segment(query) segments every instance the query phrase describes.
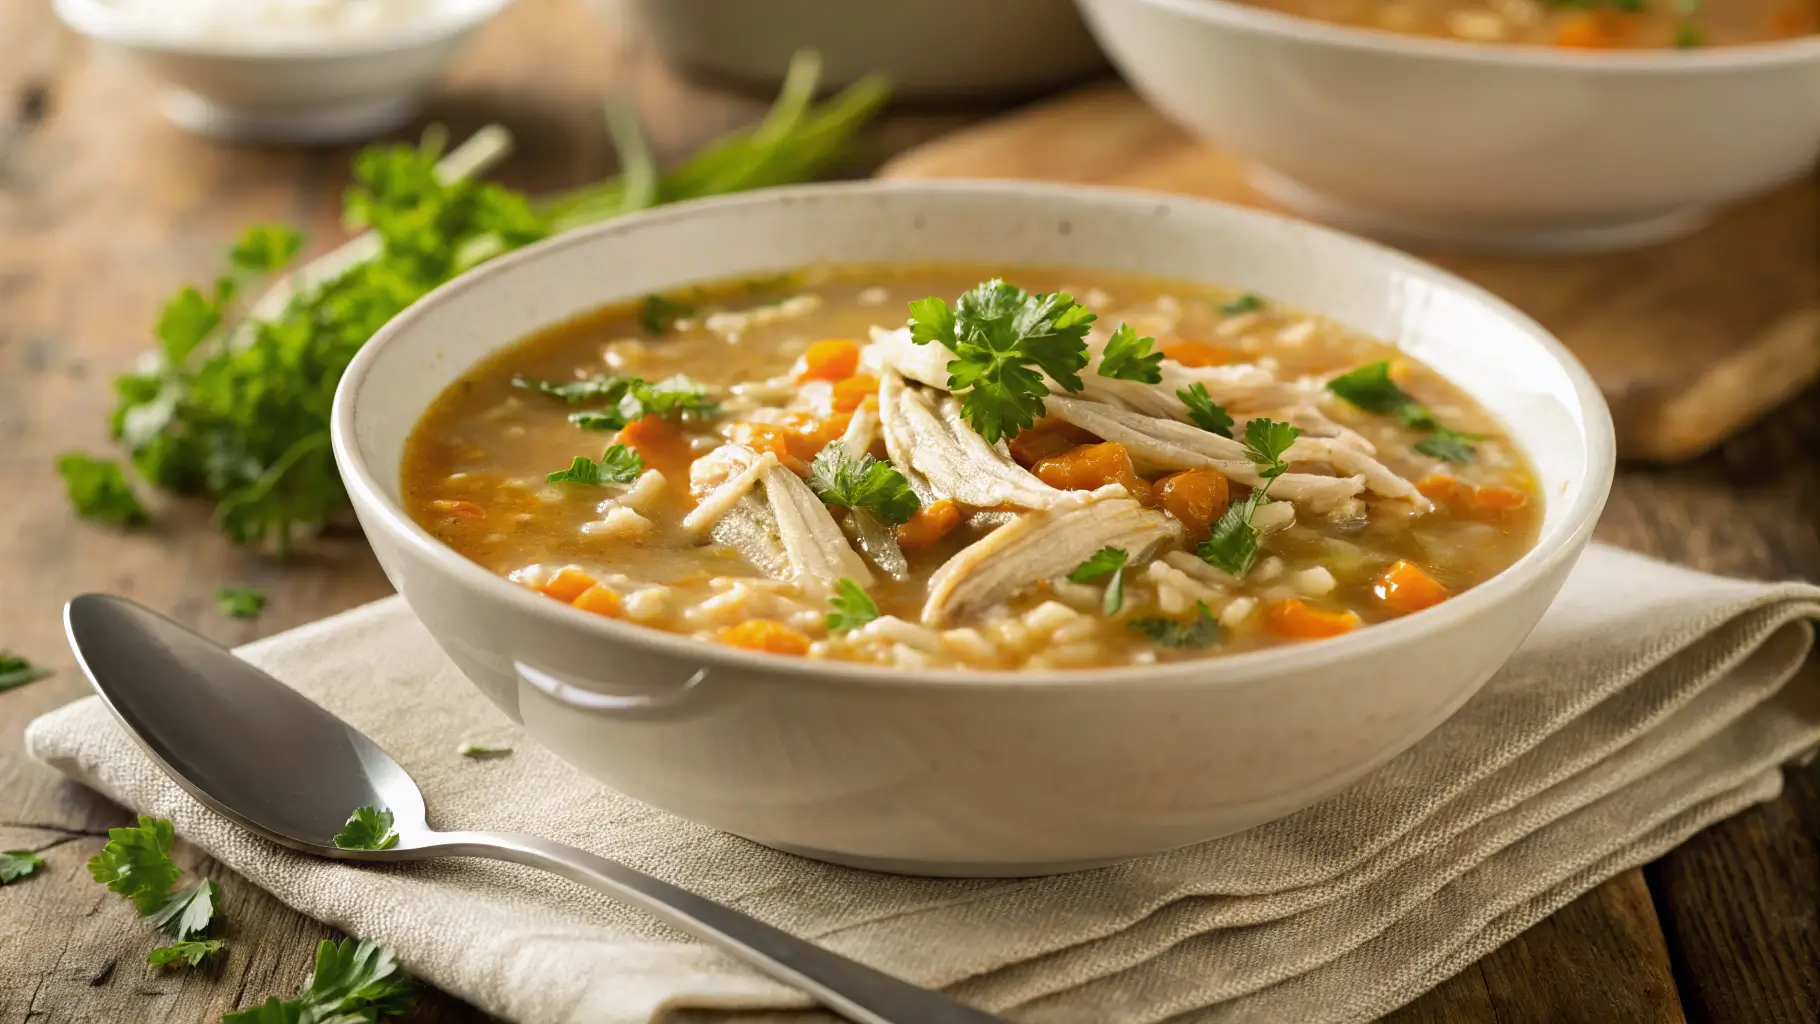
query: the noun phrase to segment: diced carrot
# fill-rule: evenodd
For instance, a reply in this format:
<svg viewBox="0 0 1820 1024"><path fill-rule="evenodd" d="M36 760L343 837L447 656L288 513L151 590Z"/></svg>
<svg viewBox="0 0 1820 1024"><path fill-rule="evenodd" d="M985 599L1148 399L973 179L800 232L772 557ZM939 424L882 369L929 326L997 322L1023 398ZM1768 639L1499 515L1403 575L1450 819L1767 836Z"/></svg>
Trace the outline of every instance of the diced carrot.
<svg viewBox="0 0 1820 1024"><path fill-rule="evenodd" d="M1449 591L1420 567L1406 560L1399 560L1373 580L1372 591L1385 606L1402 613L1413 613L1440 603L1450 596Z"/></svg>
<svg viewBox="0 0 1820 1024"><path fill-rule="evenodd" d="M867 398L875 396L879 383L876 378L868 374L855 374L838 381L833 385L832 406L836 412L852 412L861 406Z"/></svg>
<svg viewBox="0 0 1820 1024"><path fill-rule="evenodd" d="M596 586L597 582L592 576L577 568L570 566L562 569L539 589L545 595L565 603L571 603L592 587Z"/></svg>
<svg viewBox="0 0 1820 1024"><path fill-rule="evenodd" d="M1611 44L1606 38L1597 19L1590 13L1581 13L1564 19L1557 29L1555 41L1558 46L1569 48L1588 49L1608 48Z"/></svg>
<svg viewBox="0 0 1820 1024"><path fill-rule="evenodd" d="M1300 599L1292 598L1271 603L1265 610L1265 627L1275 635L1289 639L1313 639L1337 636L1358 628L1362 623L1359 617L1351 610L1331 611L1315 608Z"/></svg>
<svg viewBox="0 0 1820 1024"><path fill-rule="evenodd" d="M960 510L952 499L939 499L922 507L907 521L896 528L896 536L900 547L906 551L926 549L938 543L958 526L960 521Z"/></svg>
<svg viewBox="0 0 1820 1024"><path fill-rule="evenodd" d="M1522 508L1528 503L1528 495L1518 489L1496 486L1477 486L1462 495L1461 504L1474 514L1499 515Z"/></svg>
<svg viewBox="0 0 1820 1024"><path fill-rule="evenodd" d="M1042 459L1034 464L1031 472L1050 486L1065 490L1092 490L1110 483L1119 483L1141 500L1149 499L1150 485L1137 476L1127 449L1121 443L1103 442L1098 444L1082 445L1062 454Z"/></svg>
<svg viewBox="0 0 1820 1024"><path fill-rule="evenodd" d="M781 422L789 431L790 451L806 466L821 450L844 434L852 418L852 412L837 412L825 419L818 419L806 413L788 414Z"/></svg>
<svg viewBox="0 0 1820 1024"><path fill-rule="evenodd" d="M617 593L603 585L597 584L585 591L571 602L573 606L584 611L608 617L618 617L621 610L621 599Z"/></svg>
<svg viewBox="0 0 1820 1024"><path fill-rule="evenodd" d="M451 518L472 521L485 519L487 514L483 507L473 502L464 500L439 499L431 502L431 507Z"/></svg>
<svg viewBox="0 0 1820 1024"><path fill-rule="evenodd" d="M1161 352L1165 358L1179 363L1186 367L1203 367L1225 365L1233 361L1234 353L1227 347L1194 341L1177 341L1161 346Z"/></svg>
<svg viewBox="0 0 1820 1024"><path fill-rule="evenodd" d="M1021 431L1007 443L1014 460L1027 469L1043 459L1059 455L1081 445L1098 441L1097 437L1060 419L1044 419Z"/></svg>
<svg viewBox="0 0 1820 1024"><path fill-rule="evenodd" d="M683 437L677 426L667 418L647 415L630 423L614 436L615 443L623 444L637 451L646 466L660 470L671 481L686 480L686 472L694 457L687 439ZM676 487L676 491L686 491L686 488Z"/></svg>
<svg viewBox="0 0 1820 1024"><path fill-rule="evenodd" d="M751 650L790 655L805 655L810 647L810 638L804 634L772 620L751 619L734 626L723 627L716 633L720 642L727 645Z"/></svg>
<svg viewBox="0 0 1820 1024"><path fill-rule="evenodd" d="M839 380L852 376L857 368L861 349L856 342L844 339L825 339L811 344L803 355L804 368L801 375L803 379Z"/></svg>
<svg viewBox="0 0 1820 1024"><path fill-rule="evenodd" d="M1430 474L1417 481L1414 485L1421 494L1436 502L1447 502L1452 500L1459 494L1461 487L1460 481L1455 477L1442 474Z"/></svg>
<svg viewBox="0 0 1820 1024"><path fill-rule="evenodd" d="M1223 515L1230 501L1230 489L1227 478L1216 470L1202 468L1179 472L1162 478L1156 485L1162 507L1182 524L1192 541L1207 536L1215 522Z"/></svg>
<svg viewBox="0 0 1820 1024"><path fill-rule="evenodd" d="M732 425L729 431L730 439L760 453L769 452L776 456L782 465L799 474L807 474L807 464L799 455L797 450L803 445L796 432L779 425L766 423L742 422Z"/></svg>

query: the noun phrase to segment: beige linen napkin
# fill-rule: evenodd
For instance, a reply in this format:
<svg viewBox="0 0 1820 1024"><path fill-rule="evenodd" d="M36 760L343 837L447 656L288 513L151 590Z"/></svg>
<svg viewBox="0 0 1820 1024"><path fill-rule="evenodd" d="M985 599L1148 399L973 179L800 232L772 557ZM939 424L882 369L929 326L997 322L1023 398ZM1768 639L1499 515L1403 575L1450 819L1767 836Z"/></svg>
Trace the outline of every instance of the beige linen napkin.
<svg viewBox="0 0 1820 1024"><path fill-rule="evenodd" d="M1527 644L1481 694L1415 748L1336 799L1247 833L1111 868L1040 880L932 880L879 875L802 860L671 817L587 780L524 738L459 675L397 598L251 645L242 653L367 732L419 779L439 827L532 831L611 856L903 977L1021 1020L1102 1024L1162 1020L1344 1022L1368 1020L1411 999L1606 878L1656 857L1705 826L1779 792L1779 766L1820 743L1820 671L1801 672L1820 610L1820 587L1717 579L1595 545ZM179 833L303 913L392 946L415 974L521 1024L652 1021L670 1012L805 1007L808 1001L729 959L572 883L515 866L461 860L367 869L301 857L255 839L204 810L160 774L91 698L41 717L27 733L33 755L135 809L173 819ZM458 745L474 738L517 745L514 757L482 763L459 757Z"/></svg>

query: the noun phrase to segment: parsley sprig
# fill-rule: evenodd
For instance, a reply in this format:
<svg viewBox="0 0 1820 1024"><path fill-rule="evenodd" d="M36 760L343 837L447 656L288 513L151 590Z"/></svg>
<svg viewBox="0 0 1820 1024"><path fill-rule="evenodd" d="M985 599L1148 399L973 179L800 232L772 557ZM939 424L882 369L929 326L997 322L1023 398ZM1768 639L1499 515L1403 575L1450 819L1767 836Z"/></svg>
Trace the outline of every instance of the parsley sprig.
<svg viewBox="0 0 1820 1024"><path fill-rule="evenodd" d="M262 589L249 586L224 586L216 589L213 596L218 609L227 617L244 619L257 617L263 610L267 600L267 594Z"/></svg>
<svg viewBox="0 0 1820 1024"><path fill-rule="evenodd" d="M1204 384L1197 382L1186 388L1178 389L1176 393L1187 409L1191 420L1203 430L1225 437L1230 437L1234 422L1223 406L1213 402Z"/></svg>
<svg viewBox="0 0 1820 1024"><path fill-rule="evenodd" d="M52 670L35 665L27 659L8 650L0 649L0 693L40 680L52 674Z"/></svg>
<svg viewBox="0 0 1820 1024"><path fill-rule="evenodd" d="M1261 482L1243 501L1230 504L1197 550L1202 559L1237 578L1244 578L1256 561L1258 533L1253 521L1256 510L1267 501L1269 486L1288 468L1282 457L1302 431L1290 424L1259 418L1247 422L1244 441L1246 454L1257 467Z"/></svg>
<svg viewBox="0 0 1820 1024"><path fill-rule="evenodd" d="M382 1019L407 1013L416 999L415 985L402 972L391 951L368 940L323 940L317 948L314 971L295 999L271 998L258 1006L224 1015L221 1024L375 1024Z"/></svg>
<svg viewBox="0 0 1820 1024"><path fill-rule="evenodd" d="M1416 451L1447 462L1468 463L1475 457L1472 442L1483 439L1480 435L1454 431L1443 426L1426 407L1418 402L1391 379L1388 360L1365 365L1328 381L1326 389L1364 411L1397 417L1404 425L1427 433L1414 447Z"/></svg>
<svg viewBox="0 0 1820 1024"><path fill-rule="evenodd" d="M1068 580L1078 583L1088 583L1103 577L1108 577L1102 601L1102 610L1106 616L1115 615L1123 606L1122 578L1129 556L1125 549L1109 546L1103 548L1069 573Z"/></svg>
<svg viewBox="0 0 1820 1024"><path fill-rule="evenodd" d="M36 852L24 850L0 851L0 885L6 885L30 876L41 870L44 862Z"/></svg>
<svg viewBox="0 0 1820 1024"><path fill-rule="evenodd" d="M574 404L597 400L605 403L604 408L571 414L570 421L586 429L600 431L616 431L647 415L663 417L674 416L689 420L705 419L716 414L717 404L710 399L705 386L684 375L678 374L655 383L631 376L603 376L567 381L515 377L512 382L515 387L541 392Z"/></svg>
<svg viewBox="0 0 1820 1024"><path fill-rule="evenodd" d="M811 462L809 486L825 504L846 508L867 510L887 525L899 525L908 521L920 507L920 502L903 475L888 462L865 453L854 459L840 444L829 444Z"/></svg>
<svg viewBox="0 0 1820 1024"><path fill-rule="evenodd" d="M153 950L147 961L158 967L180 962L194 967L223 947L219 940L202 940L217 922L221 891L215 882L205 879L185 890L172 892L182 873L170 856L175 831L169 821L141 815L136 826L108 830L109 840L87 866L92 878L131 900L139 912L173 940L172 944Z"/></svg>
<svg viewBox="0 0 1820 1024"><path fill-rule="evenodd" d="M583 456L575 456L569 468L548 474L547 481L553 483L564 483L588 486L602 486L631 483L644 471L642 456L624 444L615 444L606 449L598 462Z"/></svg>
<svg viewBox="0 0 1820 1024"><path fill-rule="evenodd" d="M879 618L880 613L875 603L853 579L843 578L838 581L835 592L829 599L830 610L825 614L825 624L830 633L837 634L844 633Z"/></svg>
<svg viewBox="0 0 1820 1024"><path fill-rule="evenodd" d="M1187 649L1207 647L1222 640L1223 632L1204 601L1196 601L1196 616L1185 623L1174 619L1159 617L1134 619L1128 623L1131 628L1143 633L1162 646Z"/></svg>
<svg viewBox="0 0 1820 1024"><path fill-rule="evenodd" d="M1121 323L1108 340L1097 373L1103 377L1155 384L1161 382L1162 353L1152 351L1156 340L1152 337L1139 337L1129 325Z"/></svg>
<svg viewBox="0 0 1820 1024"><path fill-rule="evenodd" d="M393 830L394 816L392 812L371 806L362 806L352 813L341 831L333 837L333 843L338 849L353 850L385 850L396 846L399 840L397 832Z"/></svg>
<svg viewBox="0 0 1820 1024"><path fill-rule="evenodd" d="M77 451L60 456L56 467L64 480L69 500L80 517L112 525L133 526L145 523L148 519L147 513L127 482L120 466L112 461L96 459Z"/></svg>

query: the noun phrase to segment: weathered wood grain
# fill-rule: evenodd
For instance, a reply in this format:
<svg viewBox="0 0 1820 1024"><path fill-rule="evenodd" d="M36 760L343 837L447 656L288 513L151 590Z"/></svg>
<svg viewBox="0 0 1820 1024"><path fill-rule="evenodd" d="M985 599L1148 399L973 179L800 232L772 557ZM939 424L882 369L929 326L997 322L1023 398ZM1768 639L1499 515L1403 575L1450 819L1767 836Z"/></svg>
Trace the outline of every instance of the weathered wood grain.
<svg viewBox="0 0 1820 1024"><path fill-rule="evenodd" d="M180 843L183 867L224 885L232 952L214 970L158 975L142 962L152 937L126 904L88 880L83 864L126 812L24 758L20 731L31 718L82 694L60 637L56 608L74 593L101 588L131 595L231 643L276 632L389 592L357 532L340 531L283 566L234 548L207 528L203 509L161 502L157 528L128 536L71 519L49 462L66 447L106 450L107 381L148 344L150 319L174 284L211 275L222 246L251 220L289 219L309 226L320 249L341 237L335 217L350 150L300 151L216 146L184 136L157 119L145 81L121 59L65 35L42 3L0 5L0 493L0 643L64 670L59 677L0 696L0 847L45 849L46 874L0 891L0 1024L214 1020L223 1012L297 989L316 941L331 934ZM1713 829L1642 873L1621 875L1395 1015L1395 1022L1626 1021L1699 1021L1818 1020L1820 794L1805 782L1776 803ZM538 190L577 185L612 170L597 104L608 88L634 94L659 153L670 160L760 111L760 100L711 92L674 79L578 0L520 3L480 37L431 106L458 137L488 121L507 122L519 139L518 155L500 174L511 185ZM1820 393L1811 393L1713 455L1673 471L1625 470L1599 534L1603 539L1706 568L1755 575L1820 577L1820 472L1810 455L1820 444ZM209 594L223 583L261 584L273 597L257 622L228 621L215 611ZM886 154L959 120L961 115L893 116L876 144ZM431 992L411 1019L422 1024L485 1019L457 1000Z"/></svg>

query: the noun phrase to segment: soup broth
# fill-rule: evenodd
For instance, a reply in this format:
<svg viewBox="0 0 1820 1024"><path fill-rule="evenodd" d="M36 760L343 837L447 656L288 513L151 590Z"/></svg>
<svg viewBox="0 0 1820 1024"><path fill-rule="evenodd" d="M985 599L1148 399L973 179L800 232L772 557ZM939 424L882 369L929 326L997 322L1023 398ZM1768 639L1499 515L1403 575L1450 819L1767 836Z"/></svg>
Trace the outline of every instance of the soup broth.
<svg viewBox="0 0 1820 1024"><path fill-rule="evenodd" d="M1429 608L1498 574L1535 543L1543 504L1523 455L1491 416L1445 379L1383 342L1258 297L1194 285L1099 273L948 267L822 270L651 297L555 326L487 358L444 391L412 434L402 469L404 501L418 524L482 567L584 610L752 650L891 665L988 669L1105 667L1205 656L1328 637ZM1049 361L1000 374L1010 340ZM955 301L997 272L1016 284Z"/></svg>
<svg viewBox="0 0 1820 1024"><path fill-rule="evenodd" d="M1252 5L1319 20L1404 33L1481 42L1530 44L1578 49L1653 49L1735 45L1793 38L1820 32L1820 0L1530 0L1243 0Z"/></svg>

